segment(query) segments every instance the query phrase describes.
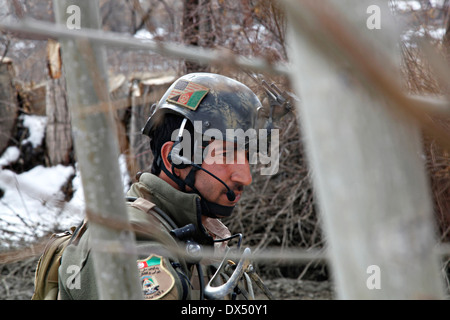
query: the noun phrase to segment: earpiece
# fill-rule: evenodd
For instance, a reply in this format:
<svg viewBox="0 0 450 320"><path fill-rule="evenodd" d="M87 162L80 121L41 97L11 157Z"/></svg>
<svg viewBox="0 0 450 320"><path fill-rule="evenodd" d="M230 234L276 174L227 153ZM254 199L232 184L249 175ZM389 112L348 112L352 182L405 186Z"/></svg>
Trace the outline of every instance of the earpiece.
<svg viewBox="0 0 450 320"><path fill-rule="evenodd" d="M182 169L186 168L189 164L187 163L183 163L183 161L176 163L173 161L173 157L172 154L175 149L175 154L179 155L179 153L181 149L181 141L183 137L183 132L188 118L184 118L181 124L176 141L175 141L167 158L169 162L173 165L174 168Z"/></svg>
<svg viewBox="0 0 450 320"><path fill-rule="evenodd" d="M170 163L171 163L173 167L179 169L183 169L189 166L191 164L189 163L184 163L184 158L180 156L179 157L180 146L179 148L180 143L181 142L177 140L172 147L170 152L169 153L167 158ZM174 151L175 148L175 153L173 154L176 154L175 159L183 159L179 162L177 161L173 161L174 156L173 158L172 154Z"/></svg>

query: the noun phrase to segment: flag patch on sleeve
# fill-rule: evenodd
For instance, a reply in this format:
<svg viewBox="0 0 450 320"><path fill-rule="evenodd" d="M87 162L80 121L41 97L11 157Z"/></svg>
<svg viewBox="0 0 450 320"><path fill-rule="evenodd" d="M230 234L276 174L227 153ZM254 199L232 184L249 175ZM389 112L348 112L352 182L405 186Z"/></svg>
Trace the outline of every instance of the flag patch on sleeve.
<svg viewBox="0 0 450 320"><path fill-rule="evenodd" d="M198 106L203 99L209 91L207 87L188 81L184 80L180 80L174 87L168 96L167 101L181 106L186 107L192 110L196 110Z"/></svg>
<svg viewBox="0 0 450 320"><path fill-rule="evenodd" d="M167 270L163 264L163 257L156 255L151 255L146 259L137 261L144 298L147 300L153 300L161 298L167 294L173 287L175 283L174 277L172 275L169 270Z"/></svg>

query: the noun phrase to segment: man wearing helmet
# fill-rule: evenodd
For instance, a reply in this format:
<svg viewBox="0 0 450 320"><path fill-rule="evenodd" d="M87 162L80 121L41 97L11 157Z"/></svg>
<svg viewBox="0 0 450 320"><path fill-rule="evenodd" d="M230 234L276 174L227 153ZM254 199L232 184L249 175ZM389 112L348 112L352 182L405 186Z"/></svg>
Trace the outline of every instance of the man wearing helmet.
<svg viewBox="0 0 450 320"><path fill-rule="evenodd" d="M218 218L230 216L240 198L244 188L252 182L249 164L248 146L253 141L245 141L231 132L248 132L256 129L257 112L261 105L255 94L242 83L221 75L205 73L187 74L174 82L161 99L143 129L143 134L150 136L150 145L154 158L150 173L140 174L138 182L134 183L127 194L130 221L136 232L138 251L141 255L137 263L143 290L144 298L151 300L158 299L195 299L204 297L205 275L212 271L194 255L201 247L223 248L231 234ZM65 299L97 299L94 274L87 241L89 231L88 227L64 252L60 269L60 298ZM67 280L70 275L65 272L67 266L81 264L81 286L72 289ZM187 257L170 250L172 246L186 246Z"/></svg>

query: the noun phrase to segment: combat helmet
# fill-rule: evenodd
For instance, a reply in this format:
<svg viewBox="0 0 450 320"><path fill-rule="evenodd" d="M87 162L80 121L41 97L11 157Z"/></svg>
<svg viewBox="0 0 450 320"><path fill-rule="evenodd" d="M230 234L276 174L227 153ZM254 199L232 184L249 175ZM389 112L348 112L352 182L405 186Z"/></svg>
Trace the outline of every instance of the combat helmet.
<svg viewBox="0 0 450 320"><path fill-rule="evenodd" d="M257 96L245 85L233 79L222 75L209 73L192 73L181 77L172 84L160 100L146 124L142 133L150 137L160 121L163 121L165 113L171 113L178 114L189 120L193 125L195 121L201 121L202 125L195 128L201 128L203 133L207 130L213 128L222 132L224 139L226 136L226 129L241 129L246 132L249 129L256 129L258 111L262 106Z"/></svg>

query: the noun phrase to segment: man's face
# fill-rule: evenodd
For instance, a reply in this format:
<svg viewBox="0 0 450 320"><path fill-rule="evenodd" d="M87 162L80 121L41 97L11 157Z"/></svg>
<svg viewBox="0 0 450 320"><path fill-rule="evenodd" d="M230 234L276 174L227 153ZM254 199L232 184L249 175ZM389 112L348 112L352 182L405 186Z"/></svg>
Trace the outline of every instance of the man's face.
<svg viewBox="0 0 450 320"><path fill-rule="evenodd" d="M225 186L212 176L201 170L196 172L195 182L195 186L205 199L216 204L227 206L234 206L239 200L243 191L244 186L250 185L252 181L246 150L237 150L233 142L214 140L209 145L205 152L206 155L202 164L202 167L210 172L227 184L230 189L235 193L236 197L234 201L229 201L226 194L228 191Z"/></svg>

